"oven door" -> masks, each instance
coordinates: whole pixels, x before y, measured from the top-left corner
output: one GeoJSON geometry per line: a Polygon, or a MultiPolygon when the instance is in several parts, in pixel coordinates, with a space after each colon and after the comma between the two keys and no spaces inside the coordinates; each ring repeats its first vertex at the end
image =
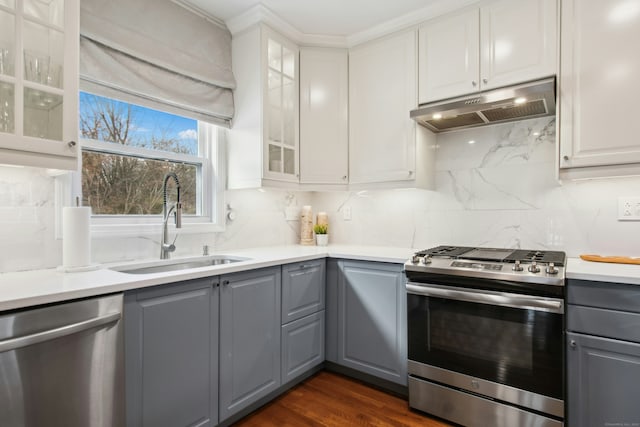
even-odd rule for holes
{"type": "MultiPolygon", "coordinates": [[[[560,403],[563,398],[563,335],[564,301],[559,299],[409,282],[407,286],[408,300],[408,353],[410,365],[429,365],[419,373],[429,372],[427,367],[436,367],[437,375],[431,380],[444,382],[442,372],[459,373],[472,378],[471,384],[476,385],[476,379],[481,379],[495,386],[506,385],[508,390],[517,389],[552,398],[560,403]]],[[[498,390],[495,397],[499,398],[506,390],[498,390]]]]}

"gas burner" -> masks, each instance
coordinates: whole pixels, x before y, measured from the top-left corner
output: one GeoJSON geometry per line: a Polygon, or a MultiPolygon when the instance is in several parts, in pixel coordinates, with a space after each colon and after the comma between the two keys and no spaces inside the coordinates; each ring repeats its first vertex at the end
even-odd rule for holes
{"type": "Polygon", "coordinates": [[[522,249],[445,246],[439,246],[416,252],[405,265],[405,271],[408,276],[436,274],[440,276],[454,275],[513,282],[525,282],[546,285],[564,286],[566,256],[565,252],[522,249]]]}

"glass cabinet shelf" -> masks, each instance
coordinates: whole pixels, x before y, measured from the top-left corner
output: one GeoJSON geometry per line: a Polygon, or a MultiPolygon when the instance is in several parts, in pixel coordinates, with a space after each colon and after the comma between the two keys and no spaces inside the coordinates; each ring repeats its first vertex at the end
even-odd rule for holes
{"type": "Polygon", "coordinates": [[[77,166],[78,147],[71,141],[77,141],[78,133],[78,89],[79,23],[80,0],[0,0],[0,152],[4,162],[32,166],[75,170],[77,166]]]}

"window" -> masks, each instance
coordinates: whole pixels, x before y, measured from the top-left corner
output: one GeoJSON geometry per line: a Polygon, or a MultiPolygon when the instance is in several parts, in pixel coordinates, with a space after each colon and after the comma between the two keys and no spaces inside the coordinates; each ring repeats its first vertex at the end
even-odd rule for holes
{"type": "MultiPolygon", "coordinates": [[[[112,232],[117,226],[136,234],[155,231],[161,226],[163,204],[163,179],[166,173],[175,172],[180,182],[180,194],[183,207],[183,228],[202,230],[205,223],[208,231],[219,230],[221,197],[218,143],[218,136],[223,131],[211,124],[124,102],[87,93],[80,92],[80,133],[82,150],[80,182],[83,204],[92,208],[94,232],[112,232]]],[[[167,188],[167,200],[169,204],[176,202],[176,184],[170,179],[167,188]]]]}

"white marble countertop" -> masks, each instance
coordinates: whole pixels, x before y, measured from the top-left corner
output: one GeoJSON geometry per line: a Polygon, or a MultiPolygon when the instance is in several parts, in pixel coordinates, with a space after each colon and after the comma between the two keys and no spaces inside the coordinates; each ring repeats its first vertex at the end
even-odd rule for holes
{"type": "Polygon", "coordinates": [[[288,246],[266,247],[226,251],[219,253],[225,255],[251,258],[249,260],[236,263],[177,271],[147,274],[131,274],[110,270],[110,266],[143,263],[160,260],[143,260],[126,263],[122,262],[104,265],[97,270],[85,272],[66,273],[53,269],[6,273],[0,274],[0,311],[22,308],[37,305],[93,296],[163,284],[278,265],[327,257],[398,263],[404,263],[413,253],[413,249],[366,246],[331,245],[326,247],[292,245],[288,246]]]}
{"type": "Polygon", "coordinates": [[[575,279],[621,283],[640,285],[640,265],[620,264],[585,261],[579,258],[569,258],[567,264],[566,277],[569,279],[575,279]]]}
{"type": "MultiPolygon", "coordinates": [[[[251,258],[248,260],[229,264],[169,272],[146,274],[130,274],[112,270],[108,267],[160,261],[152,259],[127,263],[123,262],[103,265],[97,270],[85,272],[66,273],[53,269],[6,273],[0,274],[0,311],[99,295],[187,280],[279,265],[289,263],[328,257],[381,262],[404,263],[413,253],[414,249],[368,246],[330,245],[326,247],[292,245],[288,246],[265,247],[226,251],[219,253],[224,255],[251,258]]],[[[578,258],[569,258],[566,272],[567,278],[597,281],[605,281],[640,285],[640,265],[610,264],[584,261],[578,258]]]]}

